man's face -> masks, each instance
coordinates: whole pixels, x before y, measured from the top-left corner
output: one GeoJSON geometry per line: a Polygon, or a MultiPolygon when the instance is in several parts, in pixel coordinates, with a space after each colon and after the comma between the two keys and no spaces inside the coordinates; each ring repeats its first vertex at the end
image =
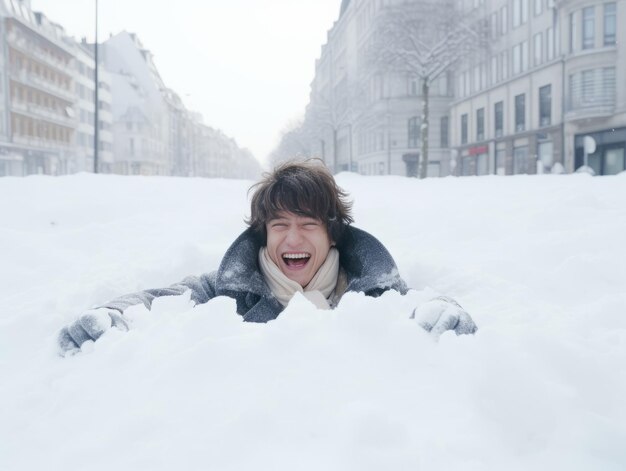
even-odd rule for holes
{"type": "Polygon", "coordinates": [[[280,212],[277,217],[266,222],[267,238],[267,250],[271,259],[288,278],[299,283],[303,287],[307,286],[325,260],[331,247],[331,241],[328,235],[326,225],[322,222],[311,217],[299,216],[290,212],[280,212]]]}

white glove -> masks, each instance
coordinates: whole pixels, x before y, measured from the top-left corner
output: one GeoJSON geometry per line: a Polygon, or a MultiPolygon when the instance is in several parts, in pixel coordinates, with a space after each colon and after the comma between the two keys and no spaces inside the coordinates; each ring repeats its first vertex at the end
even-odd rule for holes
{"type": "Polygon", "coordinates": [[[62,353],[80,349],[84,342],[89,340],[96,341],[101,335],[112,327],[115,327],[124,331],[128,331],[129,327],[119,311],[106,308],[99,308],[86,311],[79,316],[77,320],[62,329],[58,335],[58,344],[62,353]]]}
{"type": "Polygon", "coordinates": [[[411,318],[414,318],[420,326],[437,338],[446,331],[453,330],[457,335],[468,334],[474,334],[478,328],[470,316],[457,302],[450,298],[444,296],[440,296],[422,304],[414,309],[411,318]]]}

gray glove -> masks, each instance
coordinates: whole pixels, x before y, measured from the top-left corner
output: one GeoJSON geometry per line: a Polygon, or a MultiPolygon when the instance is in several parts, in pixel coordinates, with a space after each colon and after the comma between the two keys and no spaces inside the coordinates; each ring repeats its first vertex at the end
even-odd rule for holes
{"type": "Polygon", "coordinates": [[[457,335],[470,334],[474,334],[477,330],[477,326],[469,315],[457,302],[450,298],[444,296],[440,296],[422,304],[414,309],[411,318],[414,318],[420,326],[437,338],[446,331],[453,330],[457,335]]]}
{"type": "Polygon", "coordinates": [[[119,311],[106,308],[98,308],[86,311],[78,317],[78,319],[61,330],[58,335],[58,345],[62,354],[80,349],[84,342],[91,340],[95,342],[101,335],[112,327],[125,331],[129,330],[128,324],[124,319],[119,311]]]}

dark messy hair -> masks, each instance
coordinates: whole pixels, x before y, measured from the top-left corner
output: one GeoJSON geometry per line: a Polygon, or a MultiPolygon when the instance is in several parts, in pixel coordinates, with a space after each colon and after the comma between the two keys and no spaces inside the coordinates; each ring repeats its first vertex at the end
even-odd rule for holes
{"type": "Polygon", "coordinates": [[[251,202],[251,214],[246,223],[252,228],[265,244],[267,235],[266,230],[266,223],[272,219],[276,218],[280,212],[286,211],[302,216],[311,217],[323,222],[326,226],[330,239],[335,242],[339,241],[346,227],[354,221],[350,213],[352,202],[347,200],[348,194],[337,185],[332,175],[320,159],[309,159],[304,161],[298,161],[290,160],[278,166],[270,173],[265,173],[260,181],[249,189],[254,192],[251,202]]]}

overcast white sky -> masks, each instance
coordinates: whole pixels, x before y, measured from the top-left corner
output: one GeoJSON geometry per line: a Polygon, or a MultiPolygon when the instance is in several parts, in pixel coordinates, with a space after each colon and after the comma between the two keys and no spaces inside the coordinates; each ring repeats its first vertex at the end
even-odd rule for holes
{"type": "MultiPolygon", "coordinates": [[[[161,0],[99,0],[99,37],[100,41],[123,30],[137,33],[144,46],[152,51],[157,66],[166,85],[178,92],[190,109],[200,111],[204,116],[206,124],[219,128],[236,139],[240,146],[248,148],[262,161],[278,141],[280,133],[287,123],[301,115],[308,100],[309,86],[314,74],[314,63],[326,38],[326,33],[338,16],[341,0],[178,0],[174,2],[161,0]]],[[[69,34],[94,40],[94,0],[31,0],[32,7],[63,26],[69,34]]]]}

